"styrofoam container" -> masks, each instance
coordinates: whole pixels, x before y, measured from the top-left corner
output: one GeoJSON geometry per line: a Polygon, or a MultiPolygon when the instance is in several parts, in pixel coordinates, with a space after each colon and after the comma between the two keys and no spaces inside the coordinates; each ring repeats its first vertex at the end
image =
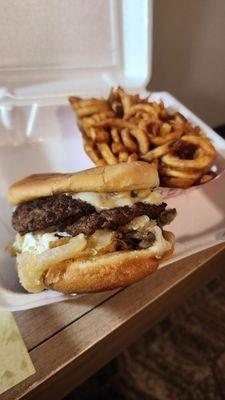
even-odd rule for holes
{"type": "MultiPolygon", "coordinates": [[[[32,0],[20,2],[13,0],[0,0],[0,5],[4,12],[0,16],[0,103],[0,288],[0,310],[18,310],[27,309],[64,300],[73,297],[76,304],[76,295],[68,296],[52,291],[46,291],[36,294],[26,293],[19,284],[15,266],[15,260],[3,249],[13,238],[15,233],[10,224],[12,208],[7,201],[7,188],[14,181],[32,173],[51,172],[67,172],[85,169],[94,165],[84,152],[80,133],[76,125],[74,115],[68,103],[69,95],[74,94],[86,97],[106,95],[111,87],[119,84],[131,91],[145,95],[144,87],[149,80],[151,71],[152,2],[147,0],[101,0],[89,1],[69,0],[65,3],[59,0],[32,0]]],[[[176,250],[173,259],[164,265],[225,240],[225,205],[223,200],[225,195],[225,176],[221,173],[218,178],[194,191],[183,191],[174,197],[167,193],[168,205],[177,208],[178,216],[171,226],[177,238],[176,250]]],[[[195,124],[199,125],[202,129],[213,141],[220,155],[223,169],[225,153],[225,142],[213,131],[173,97],[165,92],[151,93],[151,100],[163,99],[166,105],[178,110],[195,124]]]]}

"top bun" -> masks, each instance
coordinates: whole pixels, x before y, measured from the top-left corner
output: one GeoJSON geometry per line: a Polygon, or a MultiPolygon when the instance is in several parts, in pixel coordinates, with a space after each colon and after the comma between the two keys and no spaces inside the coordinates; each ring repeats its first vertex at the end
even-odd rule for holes
{"type": "Polygon", "coordinates": [[[16,205],[28,201],[42,197],[50,196],[62,193],[67,193],[86,192],[90,191],[99,192],[115,192],[146,189],[157,187],[159,183],[158,173],[154,166],[145,162],[137,161],[137,162],[117,164],[97,167],[74,173],[55,173],[37,174],[31,175],[11,185],[8,191],[8,198],[11,203],[16,205]]]}

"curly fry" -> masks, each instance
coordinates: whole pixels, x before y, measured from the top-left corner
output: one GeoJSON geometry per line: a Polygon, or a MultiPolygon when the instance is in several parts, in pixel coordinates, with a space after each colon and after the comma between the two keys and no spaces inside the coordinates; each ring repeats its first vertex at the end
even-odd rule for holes
{"type": "Polygon", "coordinates": [[[107,112],[100,113],[98,114],[94,114],[90,117],[84,117],[81,122],[81,124],[84,130],[88,128],[96,123],[106,119],[109,118],[111,118],[115,116],[115,113],[111,111],[107,111],[107,112]]]}
{"type": "Polygon", "coordinates": [[[140,154],[145,154],[148,152],[149,148],[149,142],[147,133],[142,129],[138,128],[134,129],[131,129],[130,134],[137,140],[139,147],[140,154]]]}
{"type": "Polygon", "coordinates": [[[161,172],[159,173],[165,176],[178,178],[191,179],[197,180],[201,175],[201,171],[183,170],[180,170],[169,167],[163,165],[162,167],[161,165],[159,171],[161,172]]]}
{"type": "Polygon", "coordinates": [[[100,159],[96,162],[97,167],[98,166],[102,166],[107,165],[107,162],[102,158],[100,159]]]}
{"type": "Polygon", "coordinates": [[[211,142],[203,133],[199,127],[195,126],[182,114],[164,106],[163,101],[155,102],[150,102],[148,98],[142,98],[138,95],[129,94],[119,87],[111,90],[108,99],[83,99],[73,96],[69,98],[70,103],[77,116],[78,125],[82,133],[86,152],[96,165],[113,164],[119,162],[130,162],[136,160],[145,160],[155,165],[159,172],[161,183],[167,186],[186,188],[194,184],[198,184],[210,181],[215,176],[209,171],[216,155],[216,150],[211,142]]]}
{"type": "Polygon", "coordinates": [[[119,133],[117,128],[116,127],[112,127],[111,130],[111,134],[113,142],[117,143],[121,143],[121,141],[119,133]]]}
{"type": "Polygon", "coordinates": [[[135,128],[135,125],[131,123],[130,122],[123,119],[113,118],[115,119],[107,119],[99,122],[94,125],[96,127],[101,127],[105,128],[109,127],[124,128],[131,128],[129,129],[135,128]]]}
{"type": "Polygon", "coordinates": [[[165,186],[170,187],[181,188],[185,189],[190,187],[194,184],[196,180],[191,178],[189,179],[179,178],[163,176],[161,178],[161,183],[165,186]]]}
{"type": "Polygon", "coordinates": [[[110,138],[110,136],[108,132],[103,129],[91,127],[92,128],[88,128],[90,129],[86,131],[87,136],[95,142],[100,142],[105,143],[109,142],[110,138]]]}
{"type": "Polygon", "coordinates": [[[208,138],[201,136],[189,135],[185,135],[182,137],[182,141],[185,141],[194,144],[198,146],[202,149],[204,153],[213,157],[217,156],[216,155],[216,151],[214,147],[208,138]]]}
{"type": "Polygon", "coordinates": [[[126,147],[121,143],[112,143],[111,148],[113,153],[116,154],[117,154],[123,151],[126,151],[126,147]]]}
{"type": "Polygon", "coordinates": [[[81,99],[77,97],[70,97],[69,101],[71,102],[72,107],[76,113],[77,117],[80,118],[85,117],[90,115],[107,111],[111,111],[110,106],[106,100],[98,99],[81,99]]]}
{"type": "Polygon", "coordinates": [[[178,131],[177,129],[177,131],[166,134],[168,135],[162,136],[156,136],[149,134],[148,136],[150,140],[150,142],[156,146],[160,146],[167,143],[172,141],[176,139],[179,139],[182,135],[182,131],[178,131]]]}
{"type": "Polygon", "coordinates": [[[124,145],[129,151],[130,152],[137,152],[138,150],[138,146],[136,142],[132,139],[129,129],[126,128],[121,130],[121,135],[122,141],[124,145]]]}
{"type": "Polygon", "coordinates": [[[150,162],[157,158],[159,158],[163,156],[171,151],[170,142],[163,145],[159,146],[152,150],[147,153],[141,157],[142,159],[146,161],[150,161],[150,162]]]}
{"type": "Polygon", "coordinates": [[[154,108],[151,104],[135,104],[126,112],[124,118],[127,119],[131,118],[134,114],[135,115],[138,111],[145,112],[149,115],[147,116],[151,115],[153,117],[157,118],[157,113],[154,108]]]}
{"type": "Polygon", "coordinates": [[[172,129],[171,125],[170,124],[165,122],[165,123],[162,124],[160,128],[160,132],[159,132],[161,136],[164,136],[170,133],[172,129]]]}
{"type": "Polygon", "coordinates": [[[94,148],[94,144],[93,143],[89,141],[85,141],[84,144],[84,148],[86,152],[93,162],[97,164],[100,158],[101,158],[99,153],[97,149],[94,148]]]}
{"type": "Polygon", "coordinates": [[[148,134],[155,135],[153,136],[158,136],[160,129],[161,125],[161,121],[158,120],[154,118],[149,118],[149,115],[147,120],[143,119],[139,120],[138,126],[141,128],[146,130],[148,134]]]}
{"type": "Polygon", "coordinates": [[[119,94],[123,108],[123,113],[126,114],[130,109],[132,105],[132,96],[127,94],[121,87],[118,87],[117,89],[117,93],[119,94]]]}
{"type": "Polygon", "coordinates": [[[137,153],[134,153],[130,154],[127,161],[130,162],[137,161],[138,159],[138,154],[137,153]]]}
{"type": "Polygon", "coordinates": [[[120,151],[118,158],[119,162],[127,162],[129,154],[127,153],[129,152],[123,151],[121,153],[120,151]]]}
{"type": "Polygon", "coordinates": [[[181,159],[177,156],[175,156],[171,154],[167,154],[162,157],[162,162],[167,165],[173,167],[182,169],[183,168],[188,169],[192,169],[205,170],[205,169],[210,167],[212,162],[212,158],[208,155],[202,155],[204,154],[199,155],[196,159],[190,160],[185,159],[181,159]]]}
{"type": "Polygon", "coordinates": [[[153,164],[158,171],[159,168],[159,159],[157,158],[155,159],[151,162],[152,166],[153,164]]]}
{"type": "Polygon", "coordinates": [[[191,135],[184,135],[181,140],[192,144],[198,146],[198,148],[195,153],[194,159],[182,159],[177,155],[171,154],[167,154],[162,157],[162,162],[167,165],[175,168],[194,169],[206,171],[204,170],[210,167],[215,157],[215,150],[213,146],[208,139],[203,137],[191,135]]]}
{"type": "Polygon", "coordinates": [[[97,146],[100,153],[101,153],[102,157],[107,163],[108,164],[116,164],[118,162],[116,157],[113,154],[111,150],[107,144],[103,143],[99,143],[97,146]]]}

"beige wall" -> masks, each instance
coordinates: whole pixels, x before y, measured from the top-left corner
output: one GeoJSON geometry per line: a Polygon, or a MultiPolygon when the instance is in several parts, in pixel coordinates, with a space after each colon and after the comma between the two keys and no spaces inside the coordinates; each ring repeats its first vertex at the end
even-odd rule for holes
{"type": "Polygon", "coordinates": [[[213,126],[225,123],[225,0],[154,0],[154,6],[153,73],[149,88],[151,90],[166,90],[172,93],[180,100],[208,123],[213,126]]]}

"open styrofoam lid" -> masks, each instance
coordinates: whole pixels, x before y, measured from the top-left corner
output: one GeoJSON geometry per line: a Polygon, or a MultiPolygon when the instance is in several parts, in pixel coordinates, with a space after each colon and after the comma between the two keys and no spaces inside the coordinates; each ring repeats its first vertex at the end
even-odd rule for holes
{"type": "Polygon", "coordinates": [[[71,92],[77,93],[92,92],[120,84],[132,88],[144,86],[150,78],[151,56],[152,22],[152,0],[65,0],[24,0],[20,2],[16,0],[0,0],[1,11],[0,18],[0,74],[1,86],[0,97],[5,98],[12,96],[20,97],[47,96],[71,92]]]}

